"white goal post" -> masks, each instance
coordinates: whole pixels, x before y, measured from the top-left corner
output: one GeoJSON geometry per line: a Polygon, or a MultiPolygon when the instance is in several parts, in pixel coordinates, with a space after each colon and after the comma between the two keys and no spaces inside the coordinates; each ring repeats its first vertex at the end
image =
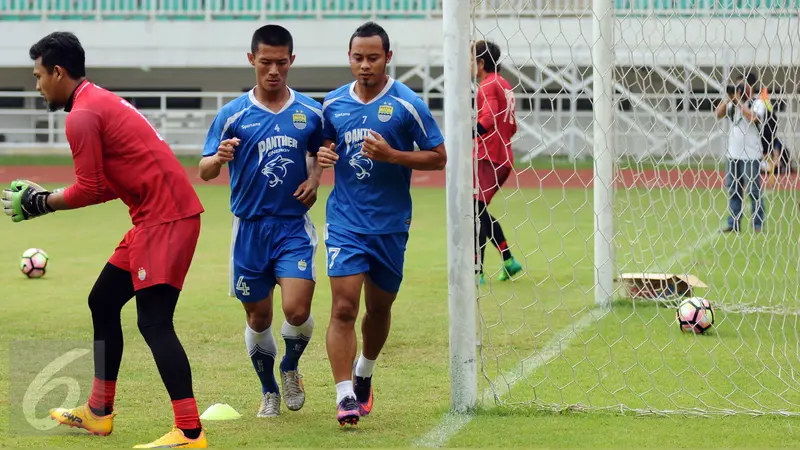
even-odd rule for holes
{"type": "Polygon", "coordinates": [[[472,181],[473,165],[471,152],[473,117],[465,112],[472,111],[471,96],[472,75],[470,75],[471,1],[443,0],[444,97],[445,144],[448,155],[446,170],[448,282],[451,401],[451,411],[462,412],[470,410],[476,405],[478,384],[477,377],[476,334],[476,291],[473,260],[475,227],[472,194],[472,181]]]}
{"type": "Polygon", "coordinates": [[[800,414],[800,344],[797,318],[800,314],[800,208],[796,196],[800,181],[790,170],[800,143],[800,24],[797,0],[560,0],[556,2],[481,0],[443,0],[445,142],[448,150],[447,183],[447,227],[450,334],[451,410],[464,413],[477,407],[520,406],[551,410],[612,411],[664,414],[800,414]],[[472,93],[478,82],[469,72],[471,42],[487,39],[501,49],[501,74],[514,88],[518,131],[512,140],[515,167],[488,207],[493,221],[502,225],[505,242],[490,239],[485,243],[484,284],[477,282],[474,259],[477,219],[474,215],[472,141],[477,115],[472,93]],[[715,309],[715,324],[704,334],[683,333],[676,320],[676,305],[692,295],[708,299],[715,309]],[[765,121],[778,117],[768,148],[761,148],[765,121]],[[746,83],[746,97],[734,104],[726,87],[746,83]],[[508,255],[505,247],[523,269],[503,281],[508,255]],[[742,152],[731,151],[729,136],[741,134],[742,152]],[[766,113],[758,124],[750,122],[759,111],[766,113]],[[721,103],[730,103],[720,117],[716,108],[721,103]],[[727,221],[740,203],[738,220],[727,221]]]}

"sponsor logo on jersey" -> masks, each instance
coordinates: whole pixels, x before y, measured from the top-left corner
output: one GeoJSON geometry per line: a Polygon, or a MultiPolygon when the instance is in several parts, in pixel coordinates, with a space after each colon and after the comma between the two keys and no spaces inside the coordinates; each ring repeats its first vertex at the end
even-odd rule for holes
{"type": "Polygon", "coordinates": [[[350,166],[353,167],[356,172],[356,177],[358,180],[362,180],[370,176],[370,172],[373,168],[373,164],[372,160],[363,157],[359,151],[351,156],[349,163],[350,166]]]}
{"type": "Polygon", "coordinates": [[[281,154],[276,154],[278,155],[267,162],[262,170],[262,174],[267,177],[269,187],[274,187],[283,183],[283,179],[288,172],[287,165],[294,163],[291,159],[283,157],[281,154]]]}
{"type": "Polygon", "coordinates": [[[275,135],[258,142],[257,146],[259,154],[259,166],[265,157],[270,158],[277,153],[283,153],[288,152],[292,149],[297,149],[299,145],[298,141],[290,136],[282,135],[275,135]]]}
{"type": "Polygon", "coordinates": [[[363,157],[361,153],[361,148],[363,144],[363,140],[370,135],[370,129],[366,128],[358,128],[345,132],[346,153],[350,155],[349,165],[354,169],[358,180],[362,180],[370,176],[370,172],[373,168],[373,164],[372,160],[363,157]]]}

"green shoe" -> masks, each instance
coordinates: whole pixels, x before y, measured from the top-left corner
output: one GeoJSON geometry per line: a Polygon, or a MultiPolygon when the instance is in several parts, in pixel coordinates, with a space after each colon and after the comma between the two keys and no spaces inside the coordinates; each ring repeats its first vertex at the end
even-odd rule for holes
{"type": "Polygon", "coordinates": [[[513,257],[503,262],[504,266],[498,278],[499,281],[505,281],[522,271],[522,267],[513,257]]]}
{"type": "Polygon", "coordinates": [[[485,277],[483,273],[480,273],[478,277],[478,284],[482,286],[486,284],[485,279],[485,277]]]}

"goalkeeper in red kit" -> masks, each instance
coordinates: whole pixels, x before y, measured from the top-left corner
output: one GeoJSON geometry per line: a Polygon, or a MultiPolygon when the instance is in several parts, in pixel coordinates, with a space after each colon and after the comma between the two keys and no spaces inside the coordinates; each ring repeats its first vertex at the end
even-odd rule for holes
{"type": "Polygon", "coordinates": [[[201,426],[193,390],[189,361],[173,327],[173,313],[194,254],[200,231],[200,218],[203,208],[184,170],[170,148],[144,116],[125,100],[85,79],[85,52],[76,36],[66,32],[54,32],[29,48],[38,88],[52,112],[62,108],[68,113],[65,128],[74,161],[76,182],[61,192],[49,192],[28,180],[16,180],[2,193],[3,210],[15,223],[58,211],[81,208],[118,198],[128,206],[133,227],[123,238],[98,277],[88,297],[94,332],[94,382],[88,402],[76,408],[51,410],[50,417],[61,424],[83,428],[93,434],[109,435],[113,428],[115,387],[123,351],[123,338],[120,316],[123,306],[135,296],[139,329],[151,351],[172,403],[175,419],[175,427],[160,439],[135,448],[173,447],[206,448],[208,443],[201,426]]]}
{"type": "Polygon", "coordinates": [[[475,197],[476,215],[479,219],[479,229],[475,257],[480,285],[485,283],[483,270],[484,252],[488,238],[501,254],[503,261],[503,267],[499,276],[499,281],[505,281],[522,271],[522,267],[512,255],[500,224],[498,220],[489,214],[488,207],[494,196],[507,180],[513,169],[513,154],[511,146],[511,139],[517,130],[513,89],[507,81],[499,74],[500,67],[500,51],[497,45],[489,41],[476,41],[473,46],[472,73],[477,76],[479,83],[477,94],[478,123],[474,144],[474,156],[477,160],[477,169],[474,180],[476,191],[475,197]]]}

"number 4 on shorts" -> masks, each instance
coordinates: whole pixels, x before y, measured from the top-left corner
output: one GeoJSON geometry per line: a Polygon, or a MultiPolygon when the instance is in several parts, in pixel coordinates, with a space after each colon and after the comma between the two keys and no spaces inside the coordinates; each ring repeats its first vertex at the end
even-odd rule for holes
{"type": "Polygon", "coordinates": [[[240,276],[237,281],[235,289],[241,292],[243,296],[249,296],[249,288],[245,282],[244,281],[244,277],[240,276]]]}
{"type": "Polygon", "coordinates": [[[342,248],[338,248],[332,247],[328,249],[329,257],[329,269],[332,268],[336,257],[337,257],[341,249],[342,248]]]}

